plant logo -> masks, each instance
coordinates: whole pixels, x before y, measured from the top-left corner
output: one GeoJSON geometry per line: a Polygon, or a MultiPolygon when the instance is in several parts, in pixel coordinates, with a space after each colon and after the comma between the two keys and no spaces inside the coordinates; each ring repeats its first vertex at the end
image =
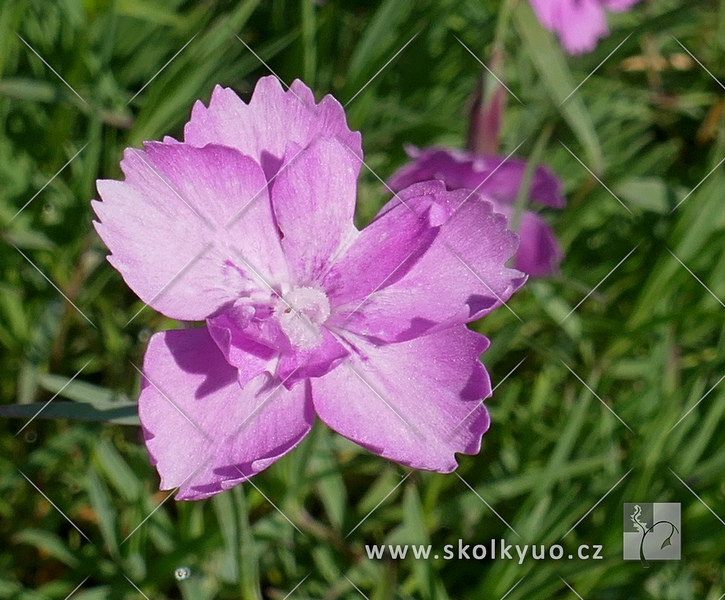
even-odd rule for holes
{"type": "Polygon", "coordinates": [[[680,503],[624,503],[623,544],[623,560],[640,560],[643,567],[648,568],[650,560],[681,560],[681,514],[680,503]]]}

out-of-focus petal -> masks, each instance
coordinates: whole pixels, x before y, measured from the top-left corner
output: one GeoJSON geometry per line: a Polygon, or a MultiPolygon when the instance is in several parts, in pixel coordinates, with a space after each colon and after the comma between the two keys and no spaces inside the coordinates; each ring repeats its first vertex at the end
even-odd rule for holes
{"type": "MultiPolygon", "coordinates": [[[[519,224],[518,231],[521,242],[514,261],[514,267],[532,277],[547,277],[558,272],[560,263],[563,257],[563,252],[550,225],[539,215],[531,211],[524,211],[519,224]]],[[[514,209],[509,206],[500,206],[500,211],[510,219],[514,209]]]]}
{"type": "Polygon", "coordinates": [[[311,380],[313,400],[318,415],[331,428],[375,453],[413,468],[451,473],[457,466],[455,453],[473,454],[479,451],[482,436],[489,427],[488,413],[480,401],[491,394],[490,380],[478,357],[488,347],[488,339],[461,326],[403,343],[377,346],[360,339],[350,339],[356,350],[348,360],[323,377],[311,380]]]}
{"type": "Polygon", "coordinates": [[[93,201],[93,207],[100,220],[94,224],[100,236],[111,251],[109,260],[143,301],[169,317],[188,320],[203,319],[225,304],[262,285],[255,273],[264,273],[265,278],[274,282],[286,280],[287,273],[267,194],[264,174],[254,161],[231,148],[216,146],[196,148],[183,144],[148,143],[145,151],[128,149],[120,166],[127,178],[123,181],[99,180],[97,186],[103,202],[93,201]]]}
{"type": "Polygon", "coordinates": [[[555,29],[558,33],[564,49],[571,54],[578,54],[592,51],[600,38],[607,36],[609,32],[606,21],[606,15],[601,3],[596,0],[560,0],[554,9],[555,17],[555,29]]]}
{"type": "Polygon", "coordinates": [[[545,277],[557,272],[559,264],[563,257],[563,253],[551,227],[539,215],[527,210],[522,216],[519,231],[522,242],[515,259],[515,267],[533,277],[545,277]]]}
{"type": "Polygon", "coordinates": [[[265,374],[251,380],[242,390],[237,379],[237,370],[229,365],[205,328],[194,329],[162,332],[152,336],[145,356],[142,390],[139,400],[139,413],[148,451],[161,477],[161,489],[181,488],[176,499],[193,500],[208,497],[232,486],[261,471],[295,447],[310,430],[314,419],[314,412],[308,385],[303,384],[289,390],[265,374]]]}
{"type": "Polygon", "coordinates": [[[555,26],[555,12],[554,10],[556,6],[561,0],[529,0],[530,3],[538,19],[543,26],[550,30],[553,30],[555,26]]]}
{"type": "MultiPolygon", "coordinates": [[[[413,161],[399,170],[390,180],[391,188],[398,189],[406,183],[436,179],[443,181],[449,189],[467,188],[476,189],[494,202],[495,211],[511,217],[526,167],[525,161],[476,155],[465,151],[435,147],[423,150],[412,148],[407,149],[413,161]]],[[[562,253],[550,227],[539,216],[525,211],[520,230],[521,244],[514,263],[516,268],[536,277],[546,276],[555,272],[562,257],[562,253]]],[[[562,208],[565,203],[561,182],[548,167],[540,166],[535,171],[529,194],[530,200],[549,207],[562,208]]],[[[395,204],[397,200],[393,199],[390,204],[395,204]]]]}
{"type": "MultiPolygon", "coordinates": [[[[191,117],[184,130],[185,141],[195,146],[218,144],[234,147],[258,160],[263,167],[267,178],[271,179],[284,163],[284,156],[289,142],[304,148],[318,137],[338,138],[341,144],[346,145],[358,156],[362,157],[361,138],[360,133],[349,130],[343,108],[338,101],[328,94],[317,105],[310,89],[299,80],[295,80],[286,92],[276,77],[269,76],[259,79],[249,104],[244,103],[232,89],[218,86],[214,88],[208,108],[200,100],[194,106],[191,117]]],[[[359,160],[353,167],[359,172],[360,166],[359,160]]]]}
{"type": "MultiPolygon", "coordinates": [[[[355,301],[337,309],[329,321],[330,326],[387,342],[401,342],[450,326],[475,320],[487,314],[507,300],[526,281],[526,275],[504,265],[514,254],[518,245],[518,236],[507,229],[506,217],[494,213],[492,203],[466,190],[446,191],[443,182],[431,181],[406,188],[397,195],[404,201],[428,195],[449,218],[441,225],[439,233],[428,249],[400,280],[375,292],[362,303],[355,301]]],[[[391,203],[381,213],[380,219],[399,205],[391,203]]]]}
{"type": "Polygon", "coordinates": [[[591,51],[595,48],[598,40],[609,33],[607,27],[605,9],[620,12],[630,9],[641,0],[529,0],[537,17],[544,27],[557,33],[565,50],[571,54],[578,54],[591,51]]]}
{"type": "MultiPolygon", "coordinates": [[[[435,179],[444,181],[448,189],[466,188],[491,197],[503,203],[515,203],[526,167],[526,161],[502,156],[483,156],[460,150],[436,147],[423,150],[408,148],[412,161],[398,170],[388,181],[391,188],[397,191],[415,183],[435,179]]],[[[563,208],[565,204],[561,182],[547,166],[537,166],[532,180],[529,195],[530,201],[554,208],[563,208]]]]}
{"type": "Polygon", "coordinates": [[[291,162],[277,177],[271,191],[273,209],[282,238],[281,244],[289,267],[292,282],[298,285],[307,285],[317,280],[335,257],[343,252],[354,240],[358,232],[353,223],[356,197],[358,159],[335,139],[318,139],[300,153],[295,147],[288,148],[288,155],[293,155],[291,162]]]}
{"type": "Polygon", "coordinates": [[[630,9],[642,0],[602,0],[603,5],[609,10],[619,12],[626,11],[630,9]]]}

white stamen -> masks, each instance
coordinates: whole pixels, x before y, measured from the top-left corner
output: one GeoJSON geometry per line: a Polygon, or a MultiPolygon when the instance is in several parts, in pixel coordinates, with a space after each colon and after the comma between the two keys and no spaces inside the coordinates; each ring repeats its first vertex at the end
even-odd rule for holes
{"type": "Polygon", "coordinates": [[[301,350],[309,350],[319,346],[323,338],[321,327],[330,315],[330,305],[327,296],[319,289],[308,287],[294,288],[278,301],[275,312],[283,331],[288,337],[292,345],[301,350]]]}

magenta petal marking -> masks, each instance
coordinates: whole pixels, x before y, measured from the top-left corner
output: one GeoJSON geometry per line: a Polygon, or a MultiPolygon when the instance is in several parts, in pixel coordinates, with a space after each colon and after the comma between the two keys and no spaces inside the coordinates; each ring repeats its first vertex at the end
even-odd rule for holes
{"type": "MultiPolygon", "coordinates": [[[[243,387],[252,379],[265,372],[274,372],[273,360],[279,353],[275,339],[259,335],[260,329],[259,325],[252,326],[256,309],[247,303],[239,306],[231,307],[223,313],[207,320],[208,331],[229,364],[237,368],[239,384],[243,387]]],[[[272,324],[266,324],[268,329],[272,324]]],[[[278,339],[283,338],[279,334],[278,339]]]]}

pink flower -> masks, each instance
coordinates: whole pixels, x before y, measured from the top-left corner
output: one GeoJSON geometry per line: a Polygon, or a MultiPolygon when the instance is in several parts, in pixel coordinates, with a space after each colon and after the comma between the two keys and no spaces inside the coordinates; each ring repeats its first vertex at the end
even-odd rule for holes
{"type": "Polygon", "coordinates": [[[627,11],[640,0],[529,0],[541,24],[548,29],[557,33],[565,50],[571,54],[579,54],[592,51],[600,38],[606,37],[609,33],[606,20],[605,9],[620,12],[627,11]]]}
{"type": "Polygon", "coordinates": [[[382,456],[414,468],[451,472],[457,465],[454,453],[477,453],[490,419],[481,401],[492,393],[489,378],[479,359],[489,340],[464,326],[505,302],[526,278],[503,265],[517,248],[517,239],[488,201],[461,191],[447,191],[440,181],[427,182],[406,188],[361,232],[352,224],[362,152],[360,133],[349,131],[341,105],[329,95],[316,105],[311,91],[298,80],[285,92],[274,77],[261,78],[248,105],[231,90],[216,87],[208,107],[197,102],[181,142],[169,138],[127,151],[121,164],[125,181],[100,180],[97,187],[103,202],[94,201],[97,231],[112,253],[108,259],[142,300],[171,319],[205,322],[202,327],[161,332],[151,337],[146,354],[139,412],[149,454],[161,477],[161,489],[180,488],[177,499],[200,499],[225,490],[261,471],[295,447],[310,430],[316,415],[338,433],[382,456]]]}
{"type": "MultiPolygon", "coordinates": [[[[510,219],[514,211],[514,205],[526,166],[525,161],[497,156],[486,156],[455,149],[433,147],[423,150],[408,146],[407,151],[413,161],[397,171],[388,182],[392,190],[400,190],[417,182],[435,179],[443,181],[449,190],[463,189],[476,190],[494,202],[495,210],[510,219]]],[[[523,212],[519,225],[520,245],[514,261],[515,268],[533,277],[543,277],[556,272],[563,255],[552,229],[538,214],[528,210],[523,212]]],[[[565,204],[560,180],[545,166],[536,168],[531,185],[530,200],[542,205],[555,208],[563,208],[565,204]]]]}

